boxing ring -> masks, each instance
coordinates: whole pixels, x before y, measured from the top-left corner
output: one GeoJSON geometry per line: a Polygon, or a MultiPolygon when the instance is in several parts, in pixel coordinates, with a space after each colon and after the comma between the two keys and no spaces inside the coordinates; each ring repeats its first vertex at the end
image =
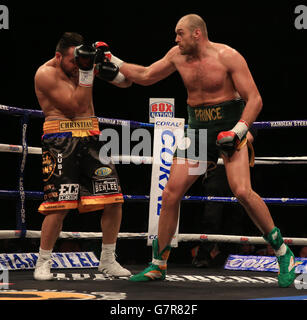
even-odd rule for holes
{"type": "MultiPolygon", "coordinates": [[[[21,132],[20,144],[16,145],[0,143],[0,152],[20,154],[20,161],[17,178],[17,190],[0,190],[0,199],[16,201],[16,230],[0,230],[0,239],[40,239],[40,231],[31,229],[31,221],[28,221],[26,204],[28,200],[43,201],[43,192],[26,190],[24,186],[24,178],[28,155],[41,155],[41,148],[28,145],[27,136],[30,119],[43,119],[43,111],[0,105],[0,113],[9,116],[17,116],[20,122],[21,132]]],[[[272,289],[278,290],[275,277],[261,276],[256,273],[244,273],[235,277],[231,272],[226,270],[222,276],[214,270],[194,270],[194,276],[188,271],[179,266],[177,271],[176,267],[170,269],[167,282],[170,287],[180,287],[190,279],[194,288],[199,286],[199,291],[205,284],[209,288],[208,292],[199,297],[193,293],[191,288],[182,287],[184,295],[180,296],[178,292],[173,297],[167,294],[166,299],[225,299],[242,299],[239,293],[242,286],[253,284],[257,290],[250,295],[250,299],[270,297],[275,293],[265,293],[264,283],[272,289]],[[221,294],[225,289],[225,282],[227,287],[234,284],[232,292],[229,288],[229,295],[221,294]]],[[[178,242],[201,241],[246,244],[267,244],[262,237],[241,235],[178,233],[178,242]]],[[[307,155],[298,157],[255,157],[255,165],[278,165],[307,164],[307,155]]],[[[120,280],[109,282],[102,276],[90,269],[85,277],[80,276],[73,280],[105,280],[109,289],[101,299],[113,299],[112,294],[113,290],[111,285],[117,284],[121,291],[131,290],[131,285],[128,281],[124,282],[120,280]]],[[[307,127],[307,120],[290,120],[288,121],[274,121],[256,122],[252,125],[259,130],[265,130],[279,128],[307,127]]],[[[133,128],[154,128],[153,124],[127,120],[97,117],[101,126],[129,126],[133,128]]],[[[238,202],[235,197],[209,196],[191,196],[187,195],[183,197],[182,202],[197,203],[211,202],[234,203],[238,202]]],[[[284,197],[276,198],[262,198],[266,204],[277,204],[283,206],[307,206],[307,198],[284,197]]],[[[61,231],[59,239],[101,239],[102,232],[76,232],[61,231]]],[[[153,157],[138,157],[119,155],[117,159],[117,166],[123,161],[132,161],[136,164],[145,165],[152,165],[153,157]]],[[[152,294],[148,299],[164,299],[159,284],[154,283],[140,284],[141,289],[159,291],[159,295],[152,294]]],[[[150,199],[150,195],[124,195],[125,203],[147,203],[150,199]]],[[[146,239],[148,234],[144,232],[120,232],[118,239],[146,239]]],[[[147,300],[140,296],[137,289],[129,296],[125,292],[115,295],[115,299],[147,300]]],[[[307,246],[307,238],[284,237],[284,241],[290,245],[307,246]]],[[[28,288],[35,287],[30,281],[33,274],[19,271],[16,282],[24,276],[23,280],[29,281],[28,288]]],[[[67,274],[57,273],[57,280],[74,278],[74,273],[67,274]]],[[[306,292],[299,292],[292,287],[290,295],[306,294],[306,292]]],[[[48,283],[48,290],[55,286],[54,281],[52,284],[48,283]]],[[[135,266],[135,270],[140,271],[144,266],[135,266]]],[[[223,165],[220,158],[217,165],[223,165]]],[[[286,292],[282,296],[287,297],[286,292]]],[[[44,299],[43,295],[39,299],[44,299]]]]}

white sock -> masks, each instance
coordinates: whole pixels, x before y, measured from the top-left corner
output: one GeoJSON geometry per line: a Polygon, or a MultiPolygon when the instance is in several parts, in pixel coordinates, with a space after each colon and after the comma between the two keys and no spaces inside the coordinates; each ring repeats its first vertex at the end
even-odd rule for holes
{"type": "Polygon", "coordinates": [[[167,260],[162,260],[154,259],[153,257],[152,262],[154,264],[160,266],[167,266],[167,260]]]}
{"type": "Polygon", "coordinates": [[[283,255],[286,254],[287,248],[285,244],[283,243],[278,250],[274,250],[276,256],[278,257],[283,255]]]}
{"type": "Polygon", "coordinates": [[[39,257],[44,260],[49,260],[51,257],[52,249],[50,250],[45,250],[41,248],[39,248],[39,257]]]}
{"type": "Polygon", "coordinates": [[[100,259],[102,262],[102,258],[104,260],[113,260],[115,256],[116,243],[112,244],[102,244],[101,258],[100,259]]]}

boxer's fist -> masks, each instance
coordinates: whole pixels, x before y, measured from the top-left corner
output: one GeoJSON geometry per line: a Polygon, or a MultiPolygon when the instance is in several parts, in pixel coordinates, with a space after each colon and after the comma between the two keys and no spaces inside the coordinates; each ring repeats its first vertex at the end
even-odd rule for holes
{"type": "Polygon", "coordinates": [[[92,45],[97,51],[96,60],[95,58],[95,63],[101,63],[109,61],[115,64],[120,68],[124,62],[125,61],[123,61],[112,54],[109,47],[106,43],[101,41],[97,41],[92,45]]]}
{"type": "Polygon", "coordinates": [[[240,141],[237,135],[232,131],[223,131],[218,134],[216,143],[217,145],[221,150],[222,151],[228,152],[233,151],[235,150],[240,141]]]}
{"type": "Polygon", "coordinates": [[[96,64],[95,68],[95,72],[96,76],[103,80],[108,81],[113,81],[118,74],[119,72],[119,67],[111,62],[109,61],[105,61],[107,62],[104,62],[96,64]]]}
{"type": "Polygon", "coordinates": [[[240,143],[245,137],[248,131],[248,125],[244,120],[240,120],[233,129],[232,129],[228,131],[223,131],[218,134],[216,144],[223,154],[224,153],[230,155],[236,150],[240,143]]]}
{"type": "Polygon", "coordinates": [[[93,46],[97,51],[96,57],[95,60],[96,63],[106,62],[107,60],[110,61],[111,61],[112,54],[111,54],[109,46],[105,42],[99,41],[98,41],[94,43],[93,46]]]}
{"type": "Polygon", "coordinates": [[[91,46],[87,45],[81,45],[76,47],[74,51],[74,55],[76,63],[80,70],[87,71],[92,70],[94,66],[94,63],[97,50],[91,46]]]}

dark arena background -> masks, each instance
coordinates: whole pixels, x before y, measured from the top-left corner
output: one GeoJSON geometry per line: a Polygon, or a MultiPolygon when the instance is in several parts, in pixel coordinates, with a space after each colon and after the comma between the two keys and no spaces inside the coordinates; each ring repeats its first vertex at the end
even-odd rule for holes
{"type": "MultiPolygon", "coordinates": [[[[285,123],[285,127],[258,130],[254,146],[256,157],[307,157],[306,131],[307,121],[306,90],[307,68],[307,4],[303,1],[200,1],[183,2],[173,1],[113,2],[109,1],[89,2],[46,2],[16,1],[2,2],[9,10],[9,29],[0,28],[0,105],[25,109],[40,110],[34,89],[34,76],[38,67],[53,57],[57,41],[66,30],[80,33],[90,42],[103,41],[109,44],[112,53],[127,62],[148,65],[162,58],[175,43],[175,25],[184,14],[197,13],[206,21],[210,41],[228,44],[240,52],[246,60],[263,99],[263,108],[257,122],[271,121],[304,120],[306,124],[296,127],[285,123]]],[[[151,300],[188,300],[190,316],[195,319],[201,314],[204,300],[234,300],[306,297],[307,292],[293,287],[283,290],[279,289],[275,280],[277,273],[253,271],[230,271],[223,268],[229,254],[270,256],[269,250],[264,244],[234,243],[213,243],[199,240],[183,241],[169,256],[169,282],[134,285],[124,280],[98,282],[96,269],[56,270],[57,281],[42,283],[32,280],[32,270],[9,271],[9,289],[5,291],[17,299],[20,292],[33,298],[36,290],[42,299],[57,299],[56,295],[47,298],[41,291],[84,293],[105,292],[96,296],[106,300],[135,300],[151,300]],[[205,263],[194,258],[201,245],[207,248],[203,258],[205,263]],[[191,300],[197,301],[198,311],[192,314],[191,300]]],[[[178,72],[151,86],[134,85],[123,90],[97,79],[94,83],[93,96],[96,115],[99,117],[149,122],[149,98],[175,98],[175,117],[187,119],[186,106],[186,91],[178,72]]],[[[237,203],[215,203],[182,201],[179,234],[212,234],[262,236],[237,203]],[[216,217],[211,220],[205,212],[222,209],[223,213],[220,222],[216,217]]],[[[255,165],[251,170],[253,188],[262,198],[307,198],[307,159],[298,163],[284,163],[255,165]]],[[[306,204],[289,204],[281,202],[268,205],[274,220],[285,238],[307,238],[307,217],[306,204]]],[[[151,165],[118,164],[117,167],[124,195],[150,195],[151,165]]],[[[117,241],[118,261],[134,273],[141,271],[151,260],[151,247],[147,246],[145,239],[121,239],[117,241]]],[[[149,200],[136,201],[126,200],[123,206],[121,233],[148,233],[149,200]]],[[[19,191],[21,153],[0,152],[0,190],[19,191]]],[[[80,214],[73,211],[64,220],[63,231],[74,232],[100,232],[100,212],[80,214]]],[[[21,116],[6,113],[2,110],[0,114],[0,144],[21,145],[21,116]]],[[[18,210],[18,195],[12,198],[1,192],[1,230],[18,230],[20,225],[20,214],[18,210]]],[[[0,254],[38,253],[39,238],[26,238],[22,236],[14,238],[0,237],[0,254]]],[[[54,252],[93,252],[99,260],[102,239],[58,239],[54,252]]],[[[41,156],[28,153],[24,174],[24,190],[42,192],[41,156]]],[[[40,231],[43,217],[37,210],[41,200],[25,198],[25,229],[40,231]]],[[[232,196],[221,181],[211,189],[203,185],[201,177],[186,194],[198,196],[232,196]]],[[[41,141],[43,118],[30,117],[26,135],[28,146],[41,147],[41,141]]],[[[303,257],[304,245],[292,245],[296,257],[303,257]]],[[[104,313],[111,315],[112,304],[105,304],[104,313]]],[[[69,297],[58,295],[59,299],[84,299],[76,296],[69,297]]],[[[114,309],[114,314],[121,315],[129,310],[114,309]]],[[[156,319],[162,318],[156,311],[156,319]]],[[[121,134],[121,127],[115,128],[121,134]]],[[[148,311],[148,319],[153,313],[148,311]]]]}

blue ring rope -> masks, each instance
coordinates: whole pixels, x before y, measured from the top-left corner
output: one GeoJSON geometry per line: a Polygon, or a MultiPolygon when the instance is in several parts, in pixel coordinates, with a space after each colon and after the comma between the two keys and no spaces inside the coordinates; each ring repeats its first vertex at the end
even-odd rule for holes
{"type": "MultiPolygon", "coordinates": [[[[284,121],[274,121],[254,122],[252,126],[256,129],[274,129],[274,128],[307,127],[307,120],[286,120],[284,121]]],[[[151,123],[147,123],[130,120],[107,118],[97,117],[99,122],[103,124],[116,125],[128,126],[129,125],[132,127],[149,127],[153,128],[155,124],[151,123]]],[[[34,117],[43,118],[44,116],[43,112],[39,110],[24,109],[2,105],[0,105],[0,111],[1,113],[18,115],[22,115],[26,114],[34,117]]]]}
{"type": "MultiPolygon", "coordinates": [[[[234,203],[238,203],[238,200],[234,197],[205,196],[184,196],[181,201],[192,202],[217,202],[234,203]]],[[[272,204],[279,204],[300,205],[307,205],[307,198],[273,198],[269,197],[267,198],[262,198],[265,203],[272,204]]],[[[0,198],[14,199],[19,196],[19,191],[11,190],[0,190],[0,198]]],[[[25,196],[27,199],[38,200],[43,200],[44,192],[34,191],[25,191],[25,196]]],[[[149,201],[151,196],[147,195],[124,195],[124,199],[128,201],[149,201]]]]}

